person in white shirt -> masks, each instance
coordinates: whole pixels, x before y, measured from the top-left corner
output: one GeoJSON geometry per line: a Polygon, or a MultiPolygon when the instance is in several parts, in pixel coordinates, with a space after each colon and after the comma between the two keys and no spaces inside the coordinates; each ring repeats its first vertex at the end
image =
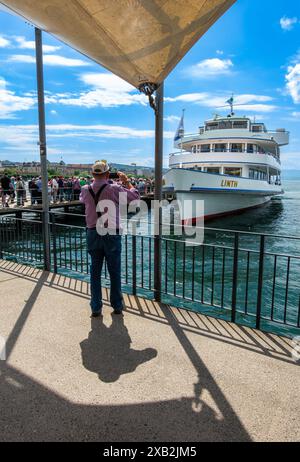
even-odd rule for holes
{"type": "Polygon", "coordinates": [[[54,177],[52,180],[52,190],[53,202],[56,203],[57,201],[58,187],[58,183],[56,179],[54,177]]]}

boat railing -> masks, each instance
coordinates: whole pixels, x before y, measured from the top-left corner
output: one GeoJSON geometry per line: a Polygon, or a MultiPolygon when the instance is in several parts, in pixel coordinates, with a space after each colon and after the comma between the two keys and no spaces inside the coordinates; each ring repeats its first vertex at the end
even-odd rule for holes
{"type": "Polygon", "coordinates": [[[187,151],[185,150],[172,153],[170,153],[169,158],[181,156],[186,155],[198,154],[219,153],[234,153],[247,154],[268,155],[273,157],[277,162],[281,164],[281,160],[280,159],[275,153],[269,152],[257,151],[249,150],[229,149],[211,149],[199,152],[187,151]]]}
{"type": "MultiPolygon", "coordinates": [[[[298,282],[300,267],[300,238],[296,236],[289,236],[253,233],[245,231],[200,227],[204,232],[204,240],[198,243],[179,235],[177,227],[173,224],[172,233],[160,236],[161,254],[161,300],[166,303],[176,304],[182,308],[190,309],[251,327],[291,336],[300,335],[300,290],[298,282]]],[[[51,262],[54,273],[85,279],[89,279],[90,259],[87,251],[86,232],[83,216],[52,211],[49,228],[51,239],[51,262]],[[69,220],[61,221],[66,214],[69,220]],[[75,219],[77,224],[69,224],[75,219]]],[[[22,218],[3,216],[0,221],[0,258],[37,267],[44,267],[43,226],[43,213],[34,211],[35,215],[24,212],[22,218]]],[[[156,294],[154,282],[154,246],[157,238],[149,232],[145,232],[145,226],[138,220],[135,227],[137,234],[123,234],[122,275],[123,291],[153,299],[156,294]]],[[[108,283],[108,272],[105,264],[103,271],[103,279],[108,283]]]]}
{"type": "Polygon", "coordinates": [[[249,130],[249,128],[245,129],[241,128],[231,128],[229,129],[217,129],[203,130],[205,131],[199,129],[199,132],[195,133],[185,133],[183,139],[184,141],[185,139],[186,138],[190,138],[199,137],[199,134],[202,135],[216,131],[227,131],[225,132],[234,131],[240,131],[242,134],[249,133],[257,135],[276,135],[281,134],[290,135],[290,132],[286,130],[276,130],[276,129],[261,131],[257,131],[249,130]]]}

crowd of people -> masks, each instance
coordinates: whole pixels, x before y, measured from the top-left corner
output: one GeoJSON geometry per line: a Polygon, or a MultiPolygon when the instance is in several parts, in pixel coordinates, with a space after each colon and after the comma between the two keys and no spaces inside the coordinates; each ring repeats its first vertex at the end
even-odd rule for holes
{"type": "MultiPolygon", "coordinates": [[[[12,204],[16,203],[18,207],[23,207],[29,200],[31,205],[37,205],[42,203],[42,177],[33,177],[29,180],[25,179],[20,176],[9,176],[5,173],[0,179],[0,195],[2,199],[2,207],[8,207],[12,204]]],[[[55,176],[48,181],[48,189],[49,201],[52,203],[78,201],[82,188],[86,185],[90,185],[93,181],[93,177],[73,177],[55,176]]],[[[151,178],[138,178],[132,177],[130,180],[132,185],[139,191],[140,195],[150,194],[153,190],[154,182],[151,178]]],[[[121,180],[115,179],[117,183],[121,180]]]]}

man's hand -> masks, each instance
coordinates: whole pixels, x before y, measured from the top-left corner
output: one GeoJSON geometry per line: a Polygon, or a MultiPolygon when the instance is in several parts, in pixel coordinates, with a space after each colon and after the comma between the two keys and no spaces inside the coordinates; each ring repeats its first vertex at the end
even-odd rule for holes
{"type": "Polygon", "coordinates": [[[122,182],[123,183],[128,183],[128,178],[126,174],[122,172],[118,172],[118,175],[120,179],[122,182]]]}
{"type": "Polygon", "coordinates": [[[132,186],[126,174],[122,172],[118,172],[119,179],[120,179],[124,186],[128,188],[129,189],[133,188],[132,187],[132,186]]]}

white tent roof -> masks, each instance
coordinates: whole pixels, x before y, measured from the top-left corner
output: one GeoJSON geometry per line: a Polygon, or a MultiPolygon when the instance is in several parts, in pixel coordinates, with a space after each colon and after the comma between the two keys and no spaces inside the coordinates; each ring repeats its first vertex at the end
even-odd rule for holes
{"type": "Polygon", "coordinates": [[[0,0],[3,4],[41,29],[48,32],[103,66],[138,88],[143,83],[153,83],[159,85],[194,44],[236,0],[37,0],[0,0]]]}

